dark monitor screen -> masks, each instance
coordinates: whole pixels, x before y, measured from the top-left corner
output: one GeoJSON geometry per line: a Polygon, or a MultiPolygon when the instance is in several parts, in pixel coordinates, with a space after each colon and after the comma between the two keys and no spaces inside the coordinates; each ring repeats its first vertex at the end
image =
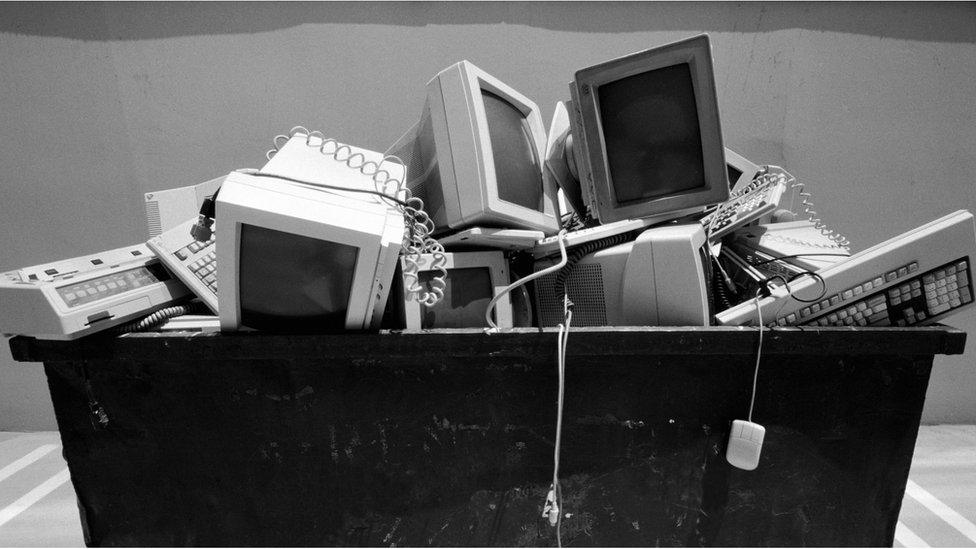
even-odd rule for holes
{"type": "Polygon", "coordinates": [[[543,211],[543,185],[541,165],[525,116],[521,111],[499,96],[483,89],[482,94],[493,156],[498,195],[501,200],[519,205],[537,211],[543,211]]]}
{"type": "Polygon", "coordinates": [[[279,332],[301,333],[344,330],[348,305],[358,253],[357,247],[242,223],[241,227],[238,277],[241,325],[254,329],[279,332]]]}
{"type": "Polygon", "coordinates": [[[626,203],[677,194],[706,187],[701,133],[691,69],[687,62],[629,76],[600,86],[598,91],[600,116],[611,182],[618,203],[626,203]]]}
{"type": "MultiPolygon", "coordinates": [[[[494,294],[488,267],[449,269],[443,298],[433,306],[421,308],[421,328],[426,329],[437,327],[443,328],[486,327],[485,311],[494,294]]],[[[423,270],[419,275],[420,283],[431,290],[431,281],[436,272],[423,270]]]]}

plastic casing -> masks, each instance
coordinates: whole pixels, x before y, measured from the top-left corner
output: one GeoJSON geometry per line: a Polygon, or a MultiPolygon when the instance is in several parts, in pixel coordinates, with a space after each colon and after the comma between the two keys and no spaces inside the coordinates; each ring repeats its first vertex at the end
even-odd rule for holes
{"type": "Polygon", "coordinates": [[[186,287],[175,277],[69,308],[57,291],[60,287],[78,284],[112,274],[160,263],[144,243],[85,256],[62,260],[0,274],[0,332],[8,334],[21,334],[50,339],[68,340],[104,330],[143,316],[190,295],[186,287]],[[58,271],[55,275],[45,274],[50,270],[58,271]],[[33,274],[38,280],[28,280],[33,274]]]}
{"type": "MultiPolygon", "coordinates": [[[[499,199],[489,128],[482,95],[482,89],[499,96],[524,114],[541,173],[543,169],[543,153],[546,143],[546,134],[538,107],[534,102],[511,87],[465,60],[451,66],[437,74],[427,85],[425,110],[429,111],[436,158],[422,158],[424,165],[438,170],[440,191],[443,198],[443,210],[430,203],[428,210],[439,231],[460,229],[475,226],[517,228],[539,230],[548,235],[558,232],[560,224],[555,184],[543,177],[542,212],[499,199]]],[[[409,132],[391,149],[395,152],[410,146],[410,142],[420,137],[409,132]]],[[[415,188],[429,182],[418,178],[411,185],[415,188]]],[[[411,169],[414,178],[422,172],[411,169]]]]}
{"type": "Polygon", "coordinates": [[[751,183],[763,168],[757,165],[728,148],[725,149],[726,164],[742,173],[736,181],[729,181],[730,193],[734,192],[738,189],[743,188],[751,183]]]}
{"type": "MultiPolygon", "coordinates": [[[[501,251],[483,251],[481,252],[466,252],[444,253],[446,261],[443,266],[448,272],[446,283],[451,284],[450,270],[454,269],[473,268],[488,268],[492,289],[492,297],[498,295],[510,282],[508,263],[501,251]]],[[[406,281],[404,281],[403,301],[404,323],[408,330],[422,330],[422,305],[414,298],[406,294],[406,281]]],[[[513,311],[510,296],[507,294],[498,300],[494,310],[495,323],[500,328],[511,328],[513,324],[513,311]]],[[[418,272],[431,271],[434,258],[433,254],[421,254],[418,272]]],[[[472,326],[456,326],[436,325],[431,328],[463,328],[472,326]]],[[[401,263],[407,260],[401,258],[401,263]]]]}
{"type": "MultiPolygon", "coordinates": [[[[618,245],[587,255],[577,263],[576,268],[590,264],[598,264],[603,277],[601,283],[580,290],[587,293],[603,291],[601,298],[605,306],[607,326],[707,326],[710,320],[708,292],[701,250],[705,242],[705,232],[699,223],[650,228],[640,234],[636,240],[618,245]]],[[[552,264],[554,260],[548,259],[536,263],[536,272],[552,264]]],[[[574,275],[570,275],[566,287],[571,286],[574,275]]],[[[542,295],[537,284],[537,301],[542,295]]],[[[540,311],[544,304],[536,302],[540,311]]],[[[544,321],[540,312],[540,325],[544,321]]]]}
{"type": "MultiPolygon", "coordinates": [[[[972,264],[976,258],[976,220],[970,211],[959,210],[871,247],[817,271],[820,279],[808,276],[789,284],[791,292],[783,285],[773,289],[770,295],[759,300],[757,309],[756,300],[749,300],[717,314],[716,321],[721,325],[756,325],[760,310],[764,324],[810,305],[796,300],[793,295],[809,300],[822,293],[826,298],[911,262],[918,262],[918,274],[945,264],[967,257],[972,264]]],[[[873,292],[885,291],[904,283],[896,278],[874,287],[873,292]]],[[[822,309],[824,313],[837,308],[845,308],[850,302],[841,302],[822,309]]],[[[931,317],[921,325],[935,323],[946,314],[931,317]]],[[[973,305],[969,304],[948,312],[952,314],[973,305]]]]}
{"type": "Polygon", "coordinates": [[[144,194],[148,237],[152,238],[174,228],[189,219],[196,218],[205,198],[213,195],[219,188],[225,177],[217,178],[194,185],[150,192],[144,194]]]}
{"type": "Polygon", "coordinates": [[[674,212],[676,218],[726,200],[729,194],[722,136],[708,35],[703,34],[663,46],[631,54],[577,71],[574,80],[569,85],[571,96],[570,124],[573,137],[573,151],[580,181],[581,193],[592,215],[603,223],[674,212]],[[600,87],[630,76],[687,62],[690,66],[701,133],[705,186],[698,190],[691,190],[623,205],[617,201],[609,168],[599,107],[600,87]]]}
{"type": "MultiPolygon", "coordinates": [[[[232,172],[227,176],[217,200],[217,235],[218,293],[221,329],[227,332],[240,329],[241,308],[238,285],[241,224],[247,224],[308,237],[326,240],[356,247],[358,252],[348,304],[345,328],[352,330],[374,329],[379,327],[404,235],[403,215],[378,199],[353,197],[309,186],[297,185],[284,180],[232,172]]],[[[337,185],[342,185],[342,181],[333,181],[337,185]]]]}

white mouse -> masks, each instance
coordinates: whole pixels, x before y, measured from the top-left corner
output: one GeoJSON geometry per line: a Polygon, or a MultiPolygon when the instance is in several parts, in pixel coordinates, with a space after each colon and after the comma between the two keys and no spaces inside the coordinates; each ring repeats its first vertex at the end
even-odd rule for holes
{"type": "Polygon", "coordinates": [[[765,433],[765,428],[759,424],[744,420],[734,420],[732,426],[727,447],[726,458],[731,465],[741,469],[750,471],[756,469],[758,465],[765,433]]]}

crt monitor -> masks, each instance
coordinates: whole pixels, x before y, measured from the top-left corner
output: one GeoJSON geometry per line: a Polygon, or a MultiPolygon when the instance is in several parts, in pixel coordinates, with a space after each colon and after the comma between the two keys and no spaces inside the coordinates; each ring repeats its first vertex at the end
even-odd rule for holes
{"type": "Polygon", "coordinates": [[[639,52],[579,70],[570,86],[574,112],[569,116],[573,140],[572,145],[576,170],[580,177],[582,195],[592,216],[602,223],[667,214],[677,218],[728,199],[729,190],[708,35],[699,36],[639,52]]]}
{"type": "MultiPolygon", "coordinates": [[[[443,328],[467,328],[488,327],[485,317],[485,312],[491,299],[509,285],[509,272],[508,263],[501,251],[445,252],[442,266],[447,272],[443,296],[435,305],[428,307],[419,303],[415,296],[405,291],[409,280],[402,280],[395,285],[402,300],[401,313],[401,325],[411,330],[443,328]]],[[[428,291],[432,290],[431,280],[440,273],[436,268],[436,260],[434,254],[421,254],[418,261],[418,283],[428,291]]],[[[501,328],[511,328],[513,324],[513,311],[510,296],[506,294],[496,304],[493,314],[494,322],[501,328]]],[[[401,257],[401,263],[409,260],[401,257]]]]}
{"type": "Polygon", "coordinates": [[[441,71],[426,85],[426,99],[420,121],[391,148],[391,153],[404,161],[409,177],[407,185],[414,195],[422,198],[439,234],[476,226],[539,230],[549,235],[559,231],[559,216],[555,184],[543,179],[542,157],[546,136],[538,106],[524,95],[467,61],[461,61],[441,71]]]}
{"type": "MultiPolygon", "coordinates": [[[[592,252],[584,256],[569,270],[560,287],[557,276],[561,273],[552,273],[535,280],[536,309],[540,327],[554,327],[563,321],[563,292],[574,303],[573,326],[705,326],[710,324],[714,308],[711,296],[711,263],[704,230],[699,223],[657,226],[647,229],[634,240],[592,252]]],[[[535,262],[535,272],[551,266],[556,260],[550,258],[535,262]]]]}
{"type": "Polygon", "coordinates": [[[226,177],[216,201],[217,227],[218,300],[220,304],[220,324],[223,331],[246,329],[293,333],[307,333],[373,329],[379,326],[404,236],[404,220],[401,213],[372,195],[345,195],[313,186],[296,184],[280,179],[234,172],[226,177]]]}

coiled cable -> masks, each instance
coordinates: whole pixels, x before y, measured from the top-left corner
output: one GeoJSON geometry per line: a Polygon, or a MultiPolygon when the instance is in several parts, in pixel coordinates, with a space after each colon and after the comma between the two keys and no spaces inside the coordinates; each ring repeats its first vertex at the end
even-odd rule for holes
{"type": "Polygon", "coordinates": [[[808,192],[804,190],[804,185],[782,167],[771,165],[767,169],[777,172],[786,178],[786,182],[791,190],[793,190],[800,199],[803,210],[802,215],[806,216],[808,220],[814,224],[814,229],[818,231],[826,238],[841,248],[848,248],[850,244],[849,240],[839,233],[827,227],[814,209],[814,205],[812,201],[812,195],[808,192]]]}
{"type": "MultiPolygon", "coordinates": [[[[436,227],[424,208],[423,200],[412,195],[410,189],[400,180],[395,178],[383,165],[390,161],[404,165],[402,160],[386,151],[379,162],[370,161],[361,153],[356,152],[349,146],[327,137],[320,131],[310,131],[301,125],[291,129],[288,135],[276,135],[273,140],[274,148],[267,151],[266,156],[269,160],[289,141],[297,135],[305,135],[305,145],[315,148],[321,153],[372,179],[375,192],[369,193],[377,195],[388,204],[398,210],[404,217],[406,225],[403,241],[403,275],[405,292],[425,306],[434,306],[444,295],[447,273],[444,247],[432,235],[436,227]],[[427,286],[420,284],[419,273],[422,254],[431,254],[433,262],[425,268],[436,272],[427,286]]],[[[329,186],[334,189],[358,192],[363,190],[329,186]]]]}
{"type": "Polygon", "coordinates": [[[109,332],[117,335],[126,333],[147,331],[174,317],[190,314],[208,314],[209,310],[202,302],[193,302],[189,303],[167,307],[156,311],[144,317],[112,328],[109,332]]]}
{"type": "Polygon", "coordinates": [[[554,289],[555,295],[564,295],[565,291],[565,284],[577,264],[582,258],[591,253],[623,243],[633,239],[640,231],[630,231],[630,232],[613,235],[597,240],[588,242],[575,247],[572,252],[568,257],[566,264],[560,269],[556,276],[554,283],[554,289]]]}

